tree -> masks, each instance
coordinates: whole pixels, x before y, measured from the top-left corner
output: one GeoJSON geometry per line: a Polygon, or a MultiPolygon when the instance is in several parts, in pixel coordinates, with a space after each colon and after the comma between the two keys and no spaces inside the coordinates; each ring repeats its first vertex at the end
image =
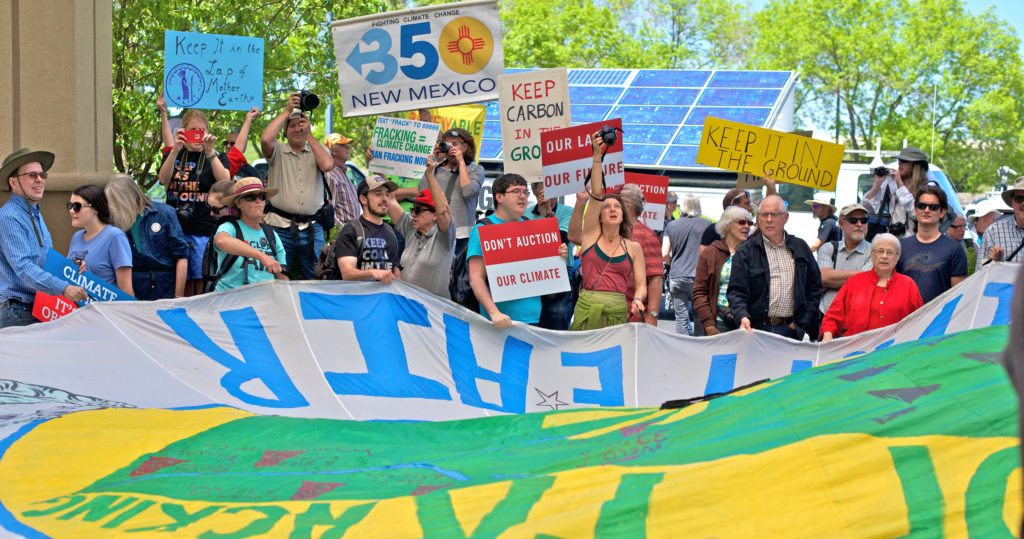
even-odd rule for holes
{"type": "Polygon", "coordinates": [[[870,145],[878,135],[886,141],[907,141],[926,150],[932,149],[933,113],[935,136],[933,161],[940,161],[960,188],[976,186],[983,177],[994,178],[996,164],[987,170],[971,171],[961,166],[967,153],[1019,154],[1020,133],[1024,125],[1024,105],[1015,98],[1024,87],[1018,38],[1007,24],[995,18],[990,11],[975,16],[966,11],[961,0],[845,0],[823,1],[773,0],[754,17],[757,29],[751,67],[798,70],[801,74],[796,103],[798,116],[820,125],[833,125],[837,96],[841,107],[837,129],[843,132],[846,143],[854,148],[870,145]]]}
{"type": "MultiPolygon", "coordinates": [[[[113,85],[114,161],[116,170],[134,176],[145,189],[154,183],[161,145],[159,117],[154,102],[162,90],[164,30],[173,30],[258,37],[265,39],[264,80],[264,114],[253,123],[249,147],[258,152],[258,137],[266,123],[276,115],[294,89],[307,88],[321,95],[322,107],[313,113],[314,125],[322,126],[327,102],[338,101],[338,88],[332,41],[327,23],[329,13],[337,20],[378,12],[395,6],[396,0],[266,0],[256,3],[238,0],[203,1],[199,0],[115,0],[113,12],[113,85]]],[[[244,111],[208,111],[213,132],[220,136],[241,123],[244,111]]],[[[340,107],[335,108],[338,128],[357,132],[365,129],[368,119],[341,120],[340,107]]]]}

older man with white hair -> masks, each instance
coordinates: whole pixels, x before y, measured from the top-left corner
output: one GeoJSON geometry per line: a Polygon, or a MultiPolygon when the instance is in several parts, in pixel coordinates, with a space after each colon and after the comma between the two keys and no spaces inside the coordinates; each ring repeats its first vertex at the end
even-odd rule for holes
{"type": "Polygon", "coordinates": [[[979,260],[984,257],[983,265],[989,261],[1010,261],[1017,262],[1024,261],[1024,177],[1020,177],[1012,188],[1005,191],[1001,194],[1001,199],[1013,209],[1012,219],[1005,219],[994,223],[986,230],[979,255],[979,260]]]}

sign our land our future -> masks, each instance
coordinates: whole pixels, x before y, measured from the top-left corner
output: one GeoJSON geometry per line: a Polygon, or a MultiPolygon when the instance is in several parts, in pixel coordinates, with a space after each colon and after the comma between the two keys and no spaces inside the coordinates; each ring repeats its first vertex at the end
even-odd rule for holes
{"type": "Polygon", "coordinates": [[[542,181],[541,132],[570,127],[571,121],[567,69],[563,67],[503,75],[499,79],[499,103],[505,172],[521,174],[530,183],[542,181]]]}
{"type": "Polygon", "coordinates": [[[591,135],[606,125],[619,130],[616,142],[607,149],[602,166],[604,185],[611,188],[625,183],[623,148],[623,138],[621,134],[622,119],[613,119],[605,121],[579,125],[552,131],[541,132],[541,157],[543,165],[542,179],[544,187],[545,196],[549,198],[577,193],[584,190],[584,182],[589,176],[594,156],[591,141],[591,135]]]}
{"type": "Polygon", "coordinates": [[[709,166],[793,184],[802,185],[825,191],[835,191],[837,177],[843,158],[844,146],[792,133],[783,132],[706,116],[696,159],[698,163],[709,166]]]}
{"type": "Polygon", "coordinates": [[[422,7],[401,11],[375,14],[333,22],[331,26],[339,83],[345,117],[360,116],[487,101],[498,97],[498,77],[505,70],[497,0],[482,0],[422,7]]]}
{"type": "Polygon", "coordinates": [[[565,262],[558,254],[561,238],[557,221],[554,217],[536,220],[520,221],[479,227],[478,231],[491,295],[495,302],[506,301],[570,290],[565,262]]]}
{"type": "Polygon", "coordinates": [[[665,214],[669,182],[669,177],[660,175],[625,172],[625,184],[633,184],[638,186],[644,195],[644,212],[639,218],[643,223],[652,229],[658,231],[663,230],[665,222],[665,214]]]}

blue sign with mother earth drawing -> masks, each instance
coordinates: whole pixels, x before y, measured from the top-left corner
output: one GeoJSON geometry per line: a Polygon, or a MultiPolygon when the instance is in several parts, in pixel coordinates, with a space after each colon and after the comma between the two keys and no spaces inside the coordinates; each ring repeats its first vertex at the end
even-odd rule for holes
{"type": "Polygon", "coordinates": [[[264,45],[264,40],[260,38],[172,31],[167,30],[165,36],[164,94],[168,107],[183,107],[205,109],[248,110],[253,107],[262,108],[264,45]]]}

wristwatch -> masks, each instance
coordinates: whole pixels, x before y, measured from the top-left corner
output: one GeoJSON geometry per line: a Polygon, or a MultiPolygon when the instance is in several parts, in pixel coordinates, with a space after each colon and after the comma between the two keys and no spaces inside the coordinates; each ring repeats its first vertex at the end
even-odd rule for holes
{"type": "Polygon", "coordinates": [[[645,315],[653,318],[658,318],[659,313],[656,311],[649,311],[645,315]]]}

